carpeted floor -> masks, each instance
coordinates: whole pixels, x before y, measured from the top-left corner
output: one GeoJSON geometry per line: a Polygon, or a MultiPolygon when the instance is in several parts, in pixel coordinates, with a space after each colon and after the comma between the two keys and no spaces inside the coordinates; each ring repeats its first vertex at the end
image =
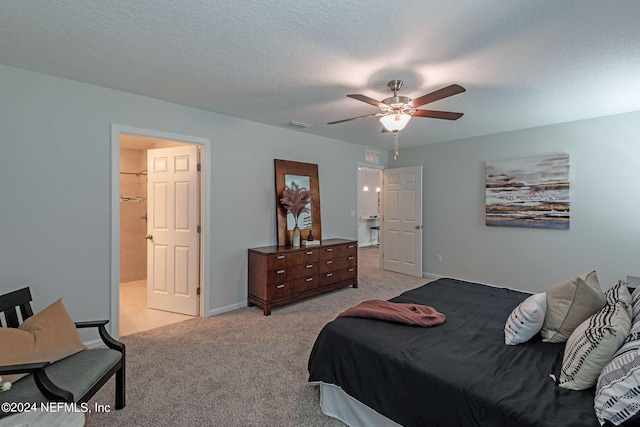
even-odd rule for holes
{"type": "MultiPolygon", "coordinates": [[[[271,316],[263,316],[261,308],[249,307],[205,319],[197,318],[124,337],[122,341],[127,345],[127,405],[123,410],[88,414],[88,426],[152,426],[169,425],[192,426],[344,426],[341,422],[326,416],[320,412],[317,388],[307,385],[307,363],[309,354],[318,332],[341,311],[367,299],[388,299],[425,283],[429,280],[383,271],[373,267],[361,256],[367,256],[365,248],[360,256],[359,289],[347,288],[273,310],[271,316]]],[[[114,384],[111,380],[90,402],[90,408],[95,404],[114,406],[114,384]]]]}

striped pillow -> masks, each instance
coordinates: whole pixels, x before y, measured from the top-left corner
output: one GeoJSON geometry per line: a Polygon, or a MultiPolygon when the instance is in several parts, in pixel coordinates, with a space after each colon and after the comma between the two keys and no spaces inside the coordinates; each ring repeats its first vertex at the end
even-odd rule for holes
{"type": "Polygon", "coordinates": [[[608,421],[615,425],[626,421],[635,415],[636,420],[640,415],[640,317],[634,322],[630,332],[621,348],[616,353],[611,361],[605,366],[600,375],[597,382],[594,403],[595,413],[601,425],[608,421]]]}
{"type": "Polygon", "coordinates": [[[634,291],[632,295],[632,313],[634,322],[639,319],[640,311],[640,287],[637,287],[634,291]]]}
{"type": "Polygon", "coordinates": [[[610,361],[626,339],[631,327],[631,317],[629,311],[630,296],[626,285],[623,281],[610,289],[605,295],[608,303],[599,311],[580,324],[574,331],[569,338],[566,345],[558,385],[566,389],[583,390],[595,385],[602,370],[610,361]]]}
{"type": "Polygon", "coordinates": [[[526,342],[538,333],[542,327],[547,307],[546,293],[540,293],[531,296],[526,299],[513,310],[506,322],[504,331],[505,335],[505,344],[514,345],[526,342]]]}

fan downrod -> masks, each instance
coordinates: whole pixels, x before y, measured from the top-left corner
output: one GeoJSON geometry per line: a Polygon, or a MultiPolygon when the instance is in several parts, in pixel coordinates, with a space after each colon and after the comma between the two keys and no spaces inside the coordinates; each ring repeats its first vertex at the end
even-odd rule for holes
{"type": "Polygon", "coordinates": [[[397,96],[397,92],[399,91],[403,84],[403,81],[401,80],[393,80],[388,82],[388,87],[394,92],[394,96],[397,96]]]}

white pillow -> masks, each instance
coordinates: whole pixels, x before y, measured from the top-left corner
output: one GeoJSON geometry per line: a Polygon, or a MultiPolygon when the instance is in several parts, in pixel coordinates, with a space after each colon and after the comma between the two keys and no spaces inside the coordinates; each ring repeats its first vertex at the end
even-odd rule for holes
{"type": "Polygon", "coordinates": [[[561,387],[574,390],[583,390],[595,385],[602,370],[611,360],[626,339],[631,328],[631,318],[629,312],[629,293],[623,281],[607,292],[607,304],[599,311],[581,323],[573,332],[567,341],[563,358],[563,362],[558,384],[561,387]]]}
{"type": "Polygon", "coordinates": [[[526,342],[538,333],[542,327],[547,307],[546,293],[540,293],[532,295],[526,299],[513,310],[506,322],[504,331],[505,335],[505,343],[509,345],[514,345],[526,342]]]}

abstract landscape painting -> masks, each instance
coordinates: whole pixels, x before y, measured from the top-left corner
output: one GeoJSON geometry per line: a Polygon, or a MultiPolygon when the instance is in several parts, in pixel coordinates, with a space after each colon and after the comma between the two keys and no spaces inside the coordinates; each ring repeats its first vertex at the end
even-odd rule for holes
{"type": "Polygon", "coordinates": [[[554,156],[491,162],[486,162],[486,226],[503,226],[554,229],[569,229],[570,212],[569,207],[569,156],[564,154],[554,156]]]}

